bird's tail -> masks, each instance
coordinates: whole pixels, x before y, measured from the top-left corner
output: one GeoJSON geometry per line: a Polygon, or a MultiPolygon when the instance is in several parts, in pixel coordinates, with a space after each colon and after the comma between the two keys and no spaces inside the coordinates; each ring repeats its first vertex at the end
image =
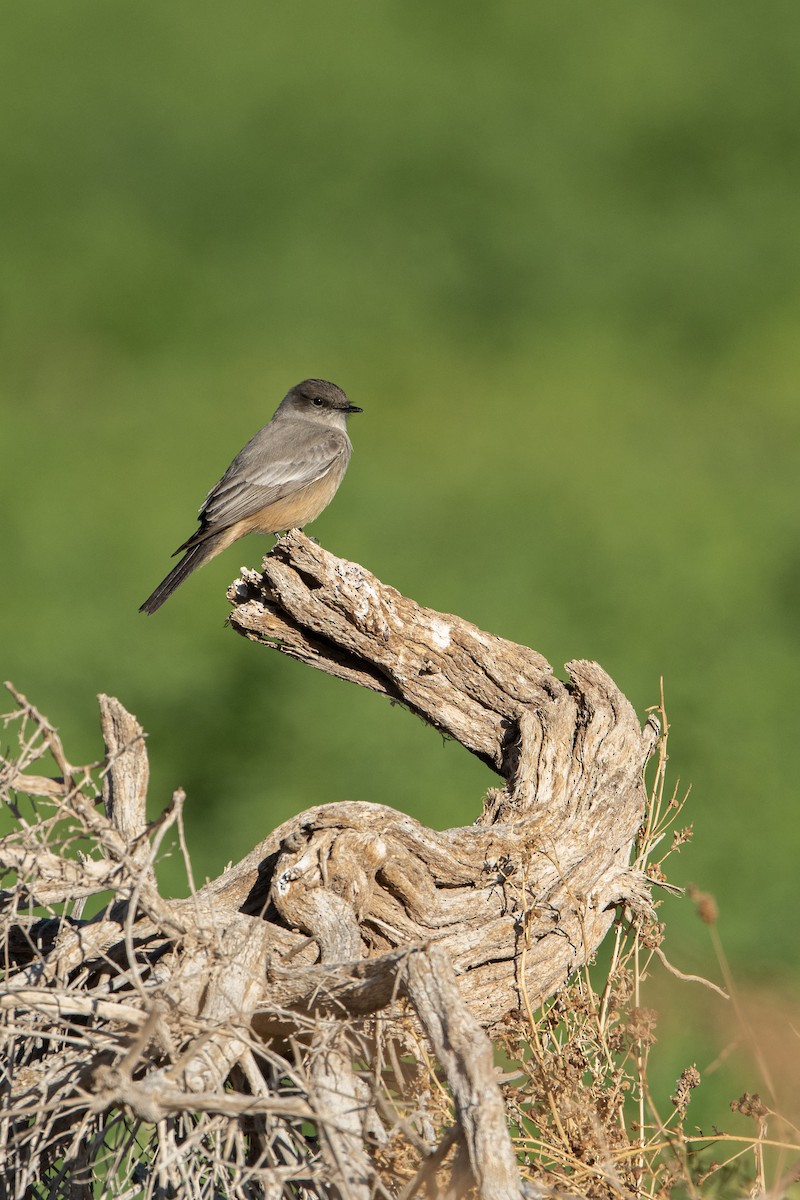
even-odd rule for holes
{"type": "Polygon", "coordinates": [[[210,537],[189,548],[178,563],[141,606],[139,611],[154,614],[185,579],[195,570],[211,558],[220,550],[224,548],[222,536],[210,537]]]}

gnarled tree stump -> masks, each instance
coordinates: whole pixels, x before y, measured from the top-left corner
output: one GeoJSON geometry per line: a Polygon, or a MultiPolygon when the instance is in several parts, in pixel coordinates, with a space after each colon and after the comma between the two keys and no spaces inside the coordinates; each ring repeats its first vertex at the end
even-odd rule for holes
{"type": "MultiPolygon", "coordinates": [[[[180,819],[181,796],[153,828],[143,815],[148,773],[142,730],[116,700],[100,697],[106,761],[99,790],[90,771],[72,768],[52,727],[18,694],[23,754],[5,764],[5,791],[42,797],[55,808],[52,824],[32,836],[30,823],[4,841],[0,862],[17,880],[6,892],[4,1014],[13,1014],[13,1047],[24,1075],[23,1100],[11,1084],[12,1142],[6,1149],[16,1187],[66,1161],[75,1181],[109,1169],[87,1161],[87,1142],[117,1110],[158,1130],[138,1170],[158,1178],[160,1186],[187,1186],[166,1146],[188,1137],[218,1195],[235,1195],[246,1177],[270,1197],[400,1195],[376,1169],[374,1154],[394,1127],[375,1082],[386,1043],[421,1027],[451,1086],[457,1118],[457,1167],[483,1197],[499,1200],[524,1195],[506,1130],[488,1035],[512,1013],[532,1011],[593,955],[619,907],[648,908],[648,887],[629,862],[644,810],[643,768],[656,738],[604,672],[590,661],[567,664],[568,682],[559,681],[538,653],[483,632],[463,619],[420,607],[355,564],[334,557],[297,531],[279,541],[259,572],[245,572],[229,591],[232,627],[247,638],[398,701],[468,749],[499,775],[474,826],[439,832],[383,805],[359,802],[318,805],[284,823],[234,866],[184,901],[162,899],[152,865],[167,827],[180,819]],[[80,859],[55,844],[56,830],[69,818],[94,848],[80,859]],[[115,899],[91,922],[64,906],[109,887],[115,899]],[[56,760],[57,778],[30,772],[46,753],[56,760]],[[53,1062],[47,1046],[59,1048],[59,1105],[54,1105],[53,1062]],[[74,1115],[66,1128],[58,1113],[65,1104],[74,1115]],[[213,1121],[232,1122],[223,1138],[213,1121]]],[[[414,1131],[421,1171],[402,1195],[420,1190],[447,1150],[414,1131]]],[[[392,1088],[400,1093],[402,1068],[396,1067],[392,1088]]]]}
{"type": "MultiPolygon", "coordinates": [[[[211,886],[215,900],[255,913],[270,904],[289,926],[317,937],[328,897],[343,898],[358,923],[362,955],[369,959],[397,946],[438,943],[460,975],[462,995],[487,1030],[525,1002],[535,1008],[595,952],[619,905],[646,903],[646,888],[629,868],[631,848],[644,812],[643,768],[654,743],[654,726],[641,727],[630,704],[599,665],[581,660],[567,664],[568,684],[557,680],[541,654],[484,632],[459,617],[423,608],[355,564],[333,557],[297,531],[282,539],[264,562],[263,574],[248,571],[230,590],[232,626],[244,636],[331,674],[385,694],[463,745],[504,778],[505,786],[489,790],[475,825],[438,833],[384,806],[359,802],[331,804],[309,810],[279,827],[234,870],[211,886]]],[[[295,971],[284,1002],[296,1004],[304,985],[295,971]]]]}

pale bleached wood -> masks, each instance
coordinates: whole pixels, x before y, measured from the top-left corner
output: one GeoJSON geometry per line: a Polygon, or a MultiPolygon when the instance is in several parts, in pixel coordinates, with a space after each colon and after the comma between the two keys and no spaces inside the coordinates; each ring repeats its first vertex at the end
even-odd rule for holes
{"type": "MultiPolygon", "coordinates": [[[[573,661],[560,681],[539,653],[484,632],[460,617],[427,609],[295,531],[279,542],[260,573],[248,571],[230,590],[232,628],[252,641],[383,694],[463,744],[496,774],[472,825],[439,832],[377,802],[317,804],[272,831],[239,862],[183,901],[161,898],[152,867],[156,829],[146,825],[147,758],[141,726],[115,699],[100,697],[106,761],[102,784],[106,813],[96,809],[88,775],[69,765],[54,729],[16,692],[25,720],[40,721],[44,746],[63,773],[59,780],[31,771],[39,751],[6,766],[7,785],[58,803],[94,845],[94,859],[59,858],[48,842],[19,838],[0,849],[0,861],[20,872],[18,891],[5,894],[11,910],[25,896],[53,904],[112,886],[118,898],[94,921],[15,917],[2,947],[11,985],[16,988],[15,1030],[29,1028],[33,1046],[72,1027],[76,1046],[86,1034],[79,1014],[93,1014],[97,1055],[59,1059],[65,1089],[73,1077],[90,1099],[81,1119],[116,1104],[153,1123],[178,1113],[261,1114],[264,1194],[279,1194],[277,1181],[302,1178],[302,1195],[368,1197],[377,1179],[365,1149],[366,1129],[379,1130],[379,1112],[353,1065],[354,1044],[364,1056],[373,1037],[414,1014],[445,1070],[455,1101],[464,1160],[483,1200],[521,1196],[487,1037],[510,1014],[527,1013],[556,991],[593,955],[621,905],[640,912],[649,906],[648,883],[630,862],[644,810],[643,769],[656,737],[596,663],[573,661]],[[297,1118],[316,1123],[320,1150],[308,1149],[297,1118]],[[225,1091],[237,1077],[249,1080],[252,1096],[225,1091]],[[47,1003],[57,982],[58,1005],[47,1003]]],[[[43,1088],[49,1061],[36,1052],[24,1076],[43,1088]]],[[[39,1132],[30,1125],[19,1159],[41,1153],[39,1132]]],[[[422,777],[408,779],[427,805],[435,803],[422,777]]],[[[179,819],[180,795],[164,820],[179,819]]],[[[429,1144],[429,1168],[439,1152],[429,1144]]]]}
{"type": "MultiPolygon", "coordinates": [[[[507,1013],[537,1005],[591,957],[620,906],[647,907],[649,894],[640,876],[629,870],[631,850],[644,810],[643,768],[655,738],[649,725],[643,731],[629,702],[599,665],[581,660],[567,664],[567,682],[556,678],[541,654],[484,632],[458,616],[427,610],[383,583],[359,565],[336,558],[298,532],[292,532],[265,559],[263,573],[249,572],[230,590],[232,626],[249,639],[339,677],[384,693],[458,740],[501,776],[505,786],[489,788],[475,825],[440,832],[376,803],[347,803],[317,806],[286,822],[206,891],[216,902],[254,912],[281,907],[281,880],[295,874],[294,891],[323,888],[351,899],[359,921],[363,955],[381,955],[396,947],[438,941],[459,971],[471,1011],[489,1028],[507,1013]]],[[[312,962],[314,950],[300,951],[298,966],[312,962]]],[[[298,931],[313,932],[297,918],[298,931]]],[[[286,1001],[304,1004],[298,993],[286,1001]]],[[[302,987],[299,971],[291,985],[302,987]]]]}
{"type": "Polygon", "coordinates": [[[504,1107],[495,1072],[492,1045],[466,1004],[448,957],[438,945],[424,952],[409,954],[403,969],[405,989],[437,1058],[443,1067],[454,1098],[457,1118],[461,1126],[471,1173],[480,1195],[488,1200],[522,1200],[521,1181],[507,1126],[504,1107]]]}
{"type": "Polygon", "coordinates": [[[149,762],[145,747],[144,732],[140,724],[116,698],[101,693],[98,698],[100,708],[101,728],[106,749],[106,763],[103,775],[103,798],[107,816],[131,845],[146,832],[146,804],[149,779],[149,762]]]}

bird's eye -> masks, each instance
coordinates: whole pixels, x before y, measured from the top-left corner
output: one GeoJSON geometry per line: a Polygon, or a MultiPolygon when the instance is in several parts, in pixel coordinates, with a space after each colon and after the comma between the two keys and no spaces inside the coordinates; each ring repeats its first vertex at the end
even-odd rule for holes
{"type": "Polygon", "coordinates": [[[314,397],[312,401],[314,405],[318,407],[322,407],[324,403],[323,399],[319,397],[314,397]]]}

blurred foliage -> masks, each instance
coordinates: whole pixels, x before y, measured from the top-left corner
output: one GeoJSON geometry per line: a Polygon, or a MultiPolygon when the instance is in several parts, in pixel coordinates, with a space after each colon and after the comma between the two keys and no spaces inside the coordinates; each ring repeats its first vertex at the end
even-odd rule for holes
{"type": "MultiPolygon", "coordinates": [[[[196,575],[154,619],[136,609],[169,567],[169,552],[194,529],[195,509],[241,445],[266,421],[289,386],[307,374],[334,378],[366,412],[350,423],[356,454],[337,500],[311,530],[331,551],[359,561],[419,600],[539,649],[556,665],[580,656],[598,659],[643,714],[665,682],[675,777],[691,788],[695,841],[681,856],[675,882],[696,880],[719,896],[722,935],[737,971],[761,981],[796,975],[797,794],[794,760],[800,593],[798,522],[800,317],[799,13],[785,0],[756,13],[744,0],[718,5],[542,5],[506,0],[483,6],[308,0],[302,7],[81,0],[7,4],[0,55],[0,360],[4,577],[0,619],[2,668],[90,759],[101,752],[93,693],[115,693],[149,729],[155,809],[182,785],[197,876],[216,873],[286,816],[322,799],[363,798],[393,804],[439,826],[472,821],[489,778],[485,769],[403,712],[252,647],[226,631],[224,589],[243,562],[256,566],[267,542],[249,539],[196,575]]],[[[706,969],[707,946],[687,903],[668,899],[663,910],[687,971],[706,969]]]]}

